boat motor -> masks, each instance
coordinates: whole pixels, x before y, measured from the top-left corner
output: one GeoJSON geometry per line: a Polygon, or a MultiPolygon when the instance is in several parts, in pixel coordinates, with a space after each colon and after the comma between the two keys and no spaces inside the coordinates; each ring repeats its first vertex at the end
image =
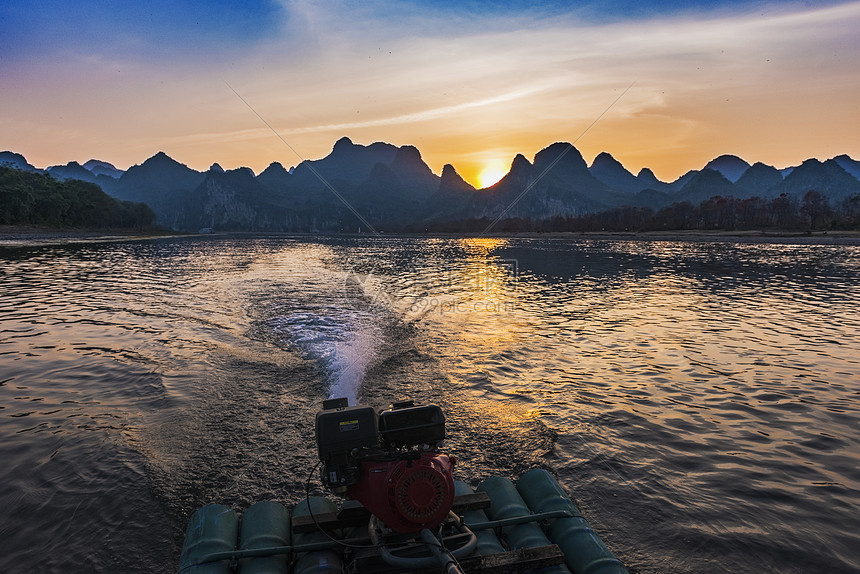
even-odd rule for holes
{"type": "Polygon", "coordinates": [[[447,518],[454,499],[453,467],[456,459],[439,451],[439,446],[445,437],[445,416],[437,405],[416,405],[411,400],[396,403],[379,413],[370,406],[348,406],[347,399],[334,399],[323,402],[323,410],[316,415],[316,429],[319,458],[322,464],[322,481],[332,491],[358,501],[394,532],[411,533],[438,526],[447,518]]]}

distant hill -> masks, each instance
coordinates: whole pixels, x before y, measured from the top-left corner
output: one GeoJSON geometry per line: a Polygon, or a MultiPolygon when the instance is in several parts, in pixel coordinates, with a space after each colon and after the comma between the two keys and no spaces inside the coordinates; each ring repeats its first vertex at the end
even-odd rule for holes
{"type": "Polygon", "coordinates": [[[535,156],[533,164],[520,154],[514,158],[509,172],[496,184],[473,195],[463,216],[475,218],[527,217],[531,218],[561,216],[572,216],[606,208],[615,204],[621,194],[615,191],[592,175],[578,150],[569,143],[558,142],[540,151],[535,156]]]}
{"type": "Polygon", "coordinates": [[[76,179],[58,179],[50,174],[4,166],[0,166],[0,225],[33,225],[57,228],[137,229],[152,226],[156,214],[145,204],[117,200],[104,193],[96,184],[76,179]]]}
{"type": "Polygon", "coordinates": [[[105,175],[114,179],[118,179],[124,172],[118,169],[110,163],[98,160],[92,159],[84,163],[83,167],[96,175],[105,175]]]}
{"type": "Polygon", "coordinates": [[[0,152],[0,166],[5,167],[9,167],[30,172],[37,172],[41,171],[34,167],[33,165],[29,164],[23,155],[9,151],[0,152]]]}
{"type": "Polygon", "coordinates": [[[732,196],[735,192],[735,186],[720,172],[709,168],[705,168],[692,176],[676,195],[672,199],[676,201],[685,201],[696,204],[716,196],[732,196]]]}
{"type": "Polygon", "coordinates": [[[831,159],[824,162],[814,159],[808,159],[796,168],[780,183],[776,185],[773,189],[777,194],[784,193],[798,197],[810,190],[815,190],[823,194],[832,200],[838,201],[860,193],[860,181],[848,172],[836,160],[831,159]]]}
{"type": "Polygon", "coordinates": [[[749,163],[734,155],[722,155],[707,163],[703,169],[708,169],[716,171],[723,175],[729,182],[734,183],[751,167],[749,163]]]}
{"type": "Polygon", "coordinates": [[[443,168],[439,186],[430,198],[424,211],[425,218],[430,221],[455,219],[463,216],[476,193],[476,189],[463,179],[452,165],[446,164],[443,168]]]}
{"type": "MultiPolygon", "coordinates": [[[[161,152],[124,172],[101,160],[47,167],[45,171],[59,181],[79,180],[93,183],[118,200],[147,203],[155,212],[158,225],[191,232],[203,228],[269,231],[353,231],[369,223],[380,229],[421,229],[425,222],[485,221],[484,226],[497,219],[516,218],[537,220],[575,217],[628,207],[658,210],[677,204],[696,204],[716,196],[749,199],[756,197],[769,200],[784,194],[798,202],[808,190],[816,190],[834,204],[860,194],[860,163],[844,154],[825,161],[811,159],[798,166],[781,170],[758,162],[751,165],[735,155],[722,155],[670,182],[659,181],[651,170],[643,167],[635,176],[608,152],[599,153],[589,167],[573,145],[559,141],[539,151],[531,161],[517,153],[507,174],[495,184],[479,191],[462,179],[451,164],[444,167],[440,176],[433,173],[415,146],[396,146],[381,141],[361,146],[344,137],[336,141],[330,153],[320,159],[303,161],[289,170],[275,161],[257,176],[248,168],[225,171],[216,163],[206,172],[196,171],[161,152]]],[[[43,173],[15,152],[0,152],[0,164],[35,173],[43,173]]]]}
{"type": "Polygon", "coordinates": [[[196,209],[191,203],[194,190],[204,181],[205,175],[177,162],[163,152],[159,152],[141,164],[129,168],[119,179],[115,187],[110,191],[114,196],[122,200],[146,203],[156,212],[158,223],[166,227],[181,230],[193,230],[200,229],[189,225],[189,221],[185,214],[188,209],[196,209]]]}
{"type": "Polygon", "coordinates": [[[858,180],[860,180],[860,161],[855,160],[844,154],[833,158],[833,161],[858,180]]]}
{"type": "Polygon", "coordinates": [[[774,167],[758,162],[751,166],[735,181],[734,186],[735,193],[744,198],[756,196],[767,197],[774,195],[778,185],[780,185],[784,179],[781,172],[774,167]]]}
{"type": "MultiPolygon", "coordinates": [[[[631,194],[635,194],[643,189],[643,180],[635,176],[607,152],[601,152],[594,160],[589,169],[591,175],[611,188],[623,192],[631,194]]],[[[653,172],[646,172],[643,176],[647,179],[649,173],[653,178],[653,172]]],[[[657,182],[655,176],[652,181],[657,182]]]]}

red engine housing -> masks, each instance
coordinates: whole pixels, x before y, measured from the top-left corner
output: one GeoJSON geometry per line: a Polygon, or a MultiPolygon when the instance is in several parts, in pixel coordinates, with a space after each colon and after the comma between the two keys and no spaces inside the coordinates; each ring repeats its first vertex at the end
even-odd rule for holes
{"type": "Polygon", "coordinates": [[[347,488],[347,496],[358,501],[393,531],[403,533],[417,532],[424,528],[432,528],[442,523],[449,514],[454,496],[453,467],[456,459],[447,455],[429,452],[424,452],[416,459],[389,461],[361,461],[360,466],[360,480],[347,488]]]}

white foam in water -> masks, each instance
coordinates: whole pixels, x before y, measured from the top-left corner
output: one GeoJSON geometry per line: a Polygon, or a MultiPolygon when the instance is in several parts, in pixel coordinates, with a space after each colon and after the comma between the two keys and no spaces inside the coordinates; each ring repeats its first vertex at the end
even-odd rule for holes
{"type": "Polygon", "coordinates": [[[285,317],[273,318],[270,323],[274,332],[284,337],[285,342],[298,349],[308,358],[320,362],[330,373],[330,387],[328,398],[346,397],[351,405],[356,404],[359,391],[367,368],[377,353],[381,333],[369,317],[365,317],[353,310],[338,308],[325,309],[326,314],[319,314],[312,312],[298,312],[285,317]]]}
{"type": "Polygon", "coordinates": [[[349,340],[341,342],[335,344],[331,364],[330,364],[334,377],[329,393],[329,398],[347,397],[351,406],[357,404],[357,395],[367,368],[377,351],[378,345],[378,334],[374,328],[363,328],[355,332],[349,340]]]}

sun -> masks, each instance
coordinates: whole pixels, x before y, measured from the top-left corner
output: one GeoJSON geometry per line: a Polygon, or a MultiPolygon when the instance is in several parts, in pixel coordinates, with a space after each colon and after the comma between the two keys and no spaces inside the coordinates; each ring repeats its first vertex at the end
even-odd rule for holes
{"type": "Polygon", "coordinates": [[[498,161],[494,161],[494,162],[487,164],[478,175],[479,184],[482,188],[486,188],[496,183],[506,175],[507,171],[505,165],[498,161]]]}

